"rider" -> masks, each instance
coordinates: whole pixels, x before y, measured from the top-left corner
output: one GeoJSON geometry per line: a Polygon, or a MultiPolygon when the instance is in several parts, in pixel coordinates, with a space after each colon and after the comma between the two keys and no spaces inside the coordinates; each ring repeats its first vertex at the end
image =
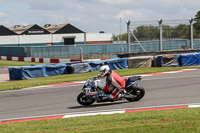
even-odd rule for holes
{"type": "Polygon", "coordinates": [[[102,91],[105,93],[106,92],[111,91],[111,93],[112,94],[108,95],[109,100],[112,101],[118,100],[123,95],[119,94],[125,89],[125,80],[115,72],[114,71],[110,69],[108,65],[104,65],[100,67],[99,71],[101,74],[97,77],[100,78],[106,77],[106,84],[102,91]]]}

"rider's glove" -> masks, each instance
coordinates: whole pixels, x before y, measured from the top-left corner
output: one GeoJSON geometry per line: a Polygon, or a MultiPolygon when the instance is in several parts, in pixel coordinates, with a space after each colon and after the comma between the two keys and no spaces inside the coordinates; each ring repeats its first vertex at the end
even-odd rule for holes
{"type": "Polygon", "coordinates": [[[98,75],[97,77],[98,79],[103,77],[101,76],[103,75],[98,75]]]}
{"type": "Polygon", "coordinates": [[[102,78],[102,76],[98,75],[99,76],[94,76],[93,79],[96,80],[100,78],[102,78]]]}
{"type": "Polygon", "coordinates": [[[139,75],[138,80],[141,80],[142,78],[142,76],[140,76],[139,75]]]}
{"type": "Polygon", "coordinates": [[[93,79],[96,80],[98,79],[98,76],[94,76],[93,79]]]}

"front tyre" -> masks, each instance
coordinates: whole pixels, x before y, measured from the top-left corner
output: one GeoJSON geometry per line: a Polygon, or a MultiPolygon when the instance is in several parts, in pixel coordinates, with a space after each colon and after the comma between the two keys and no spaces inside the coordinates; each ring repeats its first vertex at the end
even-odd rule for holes
{"type": "Polygon", "coordinates": [[[134,101],[138,101],[144,97],[145,93],[145,91],[143,87],[141,86],[134,86],[132,89],[131,87],[130,94],[133,96],[131,97],[126,98],[125,96],[126,100],[133,102],[134,101]]]}
{"type": "Polygon", "coordinates": [[[96,100],[90,97],[85,95],[85,93],[80,93],[77,97],[77,102],[82,105],[85,106],[93,104],[95,101],[96,100]]]}

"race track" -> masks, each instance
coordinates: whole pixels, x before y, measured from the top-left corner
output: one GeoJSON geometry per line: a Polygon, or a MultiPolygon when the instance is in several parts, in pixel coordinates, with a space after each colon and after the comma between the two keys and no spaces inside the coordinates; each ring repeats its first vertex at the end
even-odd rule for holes
{"type": "Polygon", "coordinates": [[[132,108],[141,107],[157,106],[166,105],[184,104],[191,103],[200,103],[200,70],[195,70],[186,72],[174,73],[144,77],[140,84],[146,89],[146,94],[143,99],[137,102],[129,102],[124,100],[122,101],[110,103],[96,103],[88,107],[84,107],[78,104],[76,100],[77,95],[79,94],[82,86],[82,84],[71,85],[67,85],[52,87],[34,88],[12,91],[8,91],[0,92],[0,121],[2,120],[15,118],[40,116],[47,115],[65,114],[69,113],[91,111],[107,110],[116,109],[132,108]]]}

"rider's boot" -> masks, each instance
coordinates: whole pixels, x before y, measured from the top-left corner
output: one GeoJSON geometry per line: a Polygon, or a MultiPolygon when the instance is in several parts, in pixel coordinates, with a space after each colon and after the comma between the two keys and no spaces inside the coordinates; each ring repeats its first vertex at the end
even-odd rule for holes
{"type": "Polygon", "coordinates": [[[123,90],[119,90],[119,91],[114,97],[112,94],[108,95],[108,97],[109,101],[113,102],[117,100],[119,100],[125,97],[124,96],[123,90]]]}
{"type": "Polygon", "coordinates": [[[108,99],[110,102],[114,102],[114,98],[112,94],[110,94],[108,95],[108,99]]]}
{"type": "Polygon", "coordinates": [[[124,98],[124,94],[122,93],[121,92],[118,96],[118,99],[120,99],[124,98]]]}

